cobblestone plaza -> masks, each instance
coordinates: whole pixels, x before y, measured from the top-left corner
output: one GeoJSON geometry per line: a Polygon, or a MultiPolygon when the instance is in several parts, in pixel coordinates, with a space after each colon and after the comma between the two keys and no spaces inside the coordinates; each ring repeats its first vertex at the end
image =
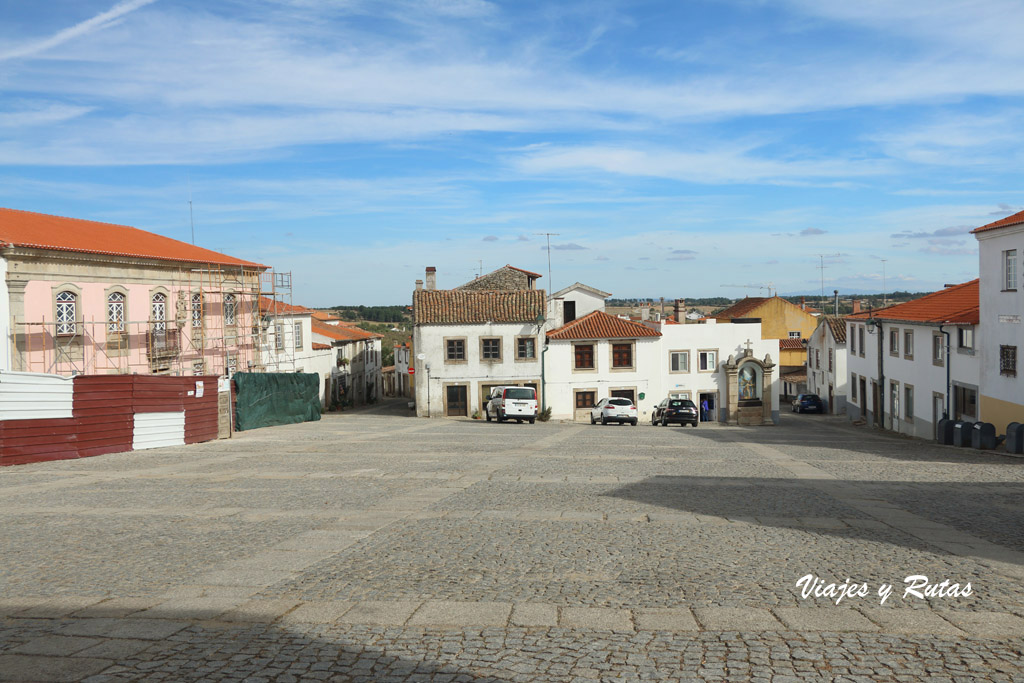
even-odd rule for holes
{"type": "Polygon", "coordinates": [[[320,422],[258,430],[213,443],[0,469],[0,549],[0,680],[64,681],[185,680],[495,681],[693,680],[766,681],[819,680],[881,681],[1024,680],[1024,461],[878,434],[822,416],[784,416],[782,426],[767,428],[536,425],[416,419],[384,411],[326,415],[320,422]],[[867,595],[803,597],[796,581],[808,574],[830,583],[867,583],[867,595]],[[906,576],[971,586],[970,595],[904,596],[906,576]],[[878,588],[894,586],[883,604],[878,588]]]}

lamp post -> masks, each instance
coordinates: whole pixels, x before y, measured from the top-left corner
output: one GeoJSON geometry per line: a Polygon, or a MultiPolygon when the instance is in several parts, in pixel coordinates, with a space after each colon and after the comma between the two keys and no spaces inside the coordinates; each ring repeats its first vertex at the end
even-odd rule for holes
{"type": "Polygon", "coordinates": [[[885,383],[883,360],[884,329],[881,321],[873,317],[873,309],[869,307],[869,316],[866,324],[869,334],[877,334],[877,357],[878,381],[876,387],[876,393],[878,401],[878,409],[876,417],[877,425],[884,428],[885,383]]]}

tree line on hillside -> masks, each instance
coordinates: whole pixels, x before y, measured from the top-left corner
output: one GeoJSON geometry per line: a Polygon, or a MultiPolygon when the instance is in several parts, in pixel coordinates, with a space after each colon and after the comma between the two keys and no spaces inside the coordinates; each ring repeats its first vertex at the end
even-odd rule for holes
{"type": "Polygon", "coordinates": [[[387,306],[370,306],[359,305],[355,306],[333,306],[332,308],[343,320],[363,320],[379,322],[400,322],[407,319],[406,307],[401,305],[387,306]]]}

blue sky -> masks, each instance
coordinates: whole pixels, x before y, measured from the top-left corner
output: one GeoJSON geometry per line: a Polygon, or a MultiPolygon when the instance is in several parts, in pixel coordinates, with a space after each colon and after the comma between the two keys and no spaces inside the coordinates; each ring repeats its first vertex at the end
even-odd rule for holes
{"type": "Polygon", "coordinates": [[[128,224],[188,241],[190,189],[197,244],[293,271],[296,304],[405,303],[426,265],[437,266],[440,287],[451,287],[507,263],[547,274],[543,232],[552,232],[553,289],[581,281],[623,297],[741,296],[768,282],[782,293],[820,291],[822,261],[827,292],[880,291],[885,268],[887,289],[928,290],[977,277],[977,247],[966,231],[1024,208],[1024,5],[1017,0],[792,0],[492,2],[480,0],[50,0],[46,3],[0,0],[0,206],[128,224]]]}

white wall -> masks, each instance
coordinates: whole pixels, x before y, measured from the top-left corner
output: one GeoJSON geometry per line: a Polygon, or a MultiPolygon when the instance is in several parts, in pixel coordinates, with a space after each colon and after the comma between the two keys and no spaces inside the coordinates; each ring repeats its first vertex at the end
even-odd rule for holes
{"type": "Polygon", "coordinates": [[[9,294],[6,277],[8,269],[7,260],[0,255],[0,337],[3,341],[0,351],[0,372],[12,370],[11,354],[14,343],[11,325],[11,315],[9,294]]]}
{"type": "Polygon", "coordinates": [[[609,397],[612,389],[636,389],[639,420],[646,414],[649,418],[650,411],[661,399],[659,395],[661,362],[661,351],[660,338],[648,337],[634,340],[621,339],[581,340],[549,340],[545,363],[545,387],[547,391],[546,405],[552,408],[552,419],[572,420],[575,413],[574,390],[595,390],[597,401],[609,397]],[[633,369],[624,370],[611,368],[611,344],[635,341],[634,350],[633,369]],[[595,370],[575,370],[574,346],[579,343],[595,345],[595,370]],[[645,399],[638,399],[641,393],[645,394],[645,399]]]}
{"type": "Polygon", "coordinates": [[[837,343],[827,323],[822,320],[808,341],[807,392],[816,394],[826,402],[828,412],[837,415],[843,415],[847,413],[846,407],[849,376],[847,369],[847,359],[846,344],[837,343]],[[829,351],[833,354],[832,371],[829,370],[829,351]],[[828,405],[830,386],[832,390],[832,405],[828,405]]]}
{"type": "MultiPolygon", "coordinates": [[[[1012,404],[1024,405],[1024,320],[1024,226],[1014,226],[978,233],[980,274],[980,337],[981,357],[980,382],[985,396],[1012,404]],[[1017,291],[1003,291],[1003,250],[1017,249],[1017,291]],[[1000,372],[999,349],[1001,345],[1017,346],[1017,377],[1002,376],[1000,372]]],[[[1003,428],[1006,424],[997,424],[997,429],[1003,428]]]]}
{"type": "Polygon", "coordinates": [[[415,326],[413,345],[417,353],[425,354],[424,360],[417,360],[414,366],[416,370],[415,395],[417,415],[423,417],[428,416],[442,416],[444,412],[445,383],[464,384],[468,387],[469,412],[480,410],[483,403],[480,387],[481,383],[496,384],[531,380],[539,382],[541,375],[541,361],[542,337],[537,331],[537,325],[530,323],[490,323],[486,324],[445,325],[433,324],[415,326]],[[481,359],[480,342],[481,337],[502,337],[502,360],[498,362],[485,362],[481,359]],[[446,362],[446,337],[466,338],[466,361],[458,363],[446,362]],[[535,339],[536,361],[515,361],[516,339],[520,336],[531,336],[535,339]]]}
{"type": "Polygon", "coordinates": [[[73,378],[39,373],[13,372],[0,372],[0,421],[9,420],[71,418],[73,405],[73,378]]]}
{"type": "Polygon", "coordinates": [[[549,298],[547,304],[547,323],[545,327],[549,330],[556,329],[564,324],[563,308],[565,300],[575,302],[575,319],[579,319],[593,311],[605,311],[605,299],[599,295],[582,288],[575,287],[569,289],[555,298],[549,298]]]}
{"type": "MultiPolygon", "coordinates": [[[[868,333],[865,326],[865,348],[862,356],[858,338],[857,355],[849,354],[847,372],[865,378],[865,396],[861,395],[858,387],[856,401],[852,397],[852,388],[848,396],[847,411],[851,419],[860,418],[862,405],[870,425],[876,423],[873,404],[872,381],[878,381],[878,347],[881,340],[883,353],[884,395],[883,427],[894,431],[925,439],[933,439],[936,411],[932,396],[941,395],[944,405],[946,398],[946,363],[949,363],[951,386],[959,384],[977,390],[979,386],[980,358],[977,352],[972,353],[957,348],[957,327],[944,326],[950,333],[951,352],[946,356],[946,338],[942,337],[944,362],[941,366],[933,363],[932,337],[940,330],[938,326],[892,322],[883,322],[881,332],[868,333]],[[896,357],[890,353],[889,334],[894,329],[899,330],[899,352],[896,357]],[[914,330],[913,358],[907,358],[904,334],[905,330],[914,330]],[[908,416],[904,390],[907,385],[912,385],[914,394],[913,414],[908,416]],[[891,382],[898,382],[899,402],[894,413],[891,391],[891,382]]],[[[979,331],[975,327],[975,349],[980,341],[979,331]]],[[[951,417],[956,408],[950,398],[951,417]]],[[[850,324],[848,323],[848,347],[850,347],[850,324]]]]}
{"type": "Polygon", "coordinates": [[[691,390],[691,399],[699,404],[698,395],[702,392],[718,392],[718,419],[724,419],[727,405],[726,375],[720,366],[731,356],[738,359],[749,340],[754,357],[762,361],[767,354],[776,365],[772,375],[772,382],[767,391],[771,397],[773,420],[778,421],[779,399],[781,384],[779,377],[779,351],[777,339],[761,339],[761,323],[720,323],[710,320],[704,323],[675,325],[663,324],[658,326],[663,335],[661,339],[660,376],[661,384],[655,404],[672,393],[691,390]],[[697,371],[698,354],[699,350],[718,350],[718,369],[711,373],[697,371]],[[671,373],[670,352],[679,350],[689,351],[690,369],[688,373],[671,373]]]}

